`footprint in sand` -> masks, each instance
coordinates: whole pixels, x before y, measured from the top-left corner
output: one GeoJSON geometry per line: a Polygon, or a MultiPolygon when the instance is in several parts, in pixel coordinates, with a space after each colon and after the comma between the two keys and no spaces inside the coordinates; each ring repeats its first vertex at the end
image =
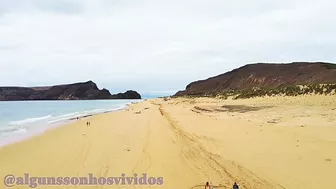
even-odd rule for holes
{"type": "Polygon", "coordinates": [[[300,140],[297,140],[297,144],[296,147],[299,147],[299,143],[298,145],[299,141],[300,140]]]}

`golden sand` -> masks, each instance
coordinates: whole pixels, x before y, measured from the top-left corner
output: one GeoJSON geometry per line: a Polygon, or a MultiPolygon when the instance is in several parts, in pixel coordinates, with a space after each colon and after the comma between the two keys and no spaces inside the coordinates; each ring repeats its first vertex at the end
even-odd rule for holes
{"type": "MultiPolygon", "coordinates": [[[[163,177],[163,185],[150,186],[142,185],[62,186],[40,186],[36,188],[154,188],[179,189],[204,188],[204,184],[207,180],[216,188],[232,188],[232,183],[237,182],[241,188],[250,189],[289,188],[307,189],[312,188],[335,189],[336,161],[336,96],[306,96],[304,97],[268,97],[243,100],[225,100],[204,98],[192,99],[181,98],[166,100],[162,99],[148,100],[137,104],[133,104],[126,109],[116,112],[98,115],[48,131],[42,135],[34,137],[26,141],[6,146],[0,149],[0,179],[9,174],[23,177],[25,173],[29,173],[30,177],[87,177],[90,173],[97,177],[120,177],[123,172],[128,177],[138,174],[146,173],[149,177],[163,177]],[[92,126],[86,127],[86,121],[90,121],[92,126]]],[[[12,188],[30,188],[27,186],[15,186],[12,188]]],[[[2,181],[0,188],[5,188],[2,181]]]]}

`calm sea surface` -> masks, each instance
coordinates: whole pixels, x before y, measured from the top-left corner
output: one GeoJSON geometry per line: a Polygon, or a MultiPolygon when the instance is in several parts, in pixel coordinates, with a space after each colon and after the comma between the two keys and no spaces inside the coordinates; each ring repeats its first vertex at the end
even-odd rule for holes
{"type": "Polygon", "coordinates": [[[73,101],[16,101],[0,102],[0,146],[15,142],[29,137],[36,134],[42,133],[46,130],[78,117],[82,117],[111,111],[115,111],[124,108],[129,104],[140,101],[141,100],[75,100],[73,101]]]}

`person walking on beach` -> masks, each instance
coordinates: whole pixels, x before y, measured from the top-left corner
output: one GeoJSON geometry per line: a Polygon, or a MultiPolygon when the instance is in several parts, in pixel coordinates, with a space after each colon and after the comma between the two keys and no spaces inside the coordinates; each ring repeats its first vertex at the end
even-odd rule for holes
{"type": "Polygon", "coordinates": [[[211,187],[209,183],[210,182],[206,182],[205,189],[211,189],[211,187]]]}
{"type": "Polygon", "coordinates": [[[235,182],[233,186],[233,189],[239,189],[239,187],[236,182],[235,182]]]}

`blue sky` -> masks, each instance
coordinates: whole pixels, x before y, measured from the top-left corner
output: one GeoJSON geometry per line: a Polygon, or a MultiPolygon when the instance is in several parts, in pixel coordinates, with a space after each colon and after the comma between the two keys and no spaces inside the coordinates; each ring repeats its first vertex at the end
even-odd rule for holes
{"type": "Polygon", "coordinates": [[[130,89],[149,94],[171,94],[183,88],[192,81],[206,78],[217,75],[249,63],[260,62],[323,61],[335,62],[336,36],[336,2],[331,0],[286,0],[280,1],[258,0],[251,1],[233,0],[161,0],[13,0],[0,0],[0,85],[38,86],[92,80],[102,88],[107,88],[114,93],[130,89]]]}

